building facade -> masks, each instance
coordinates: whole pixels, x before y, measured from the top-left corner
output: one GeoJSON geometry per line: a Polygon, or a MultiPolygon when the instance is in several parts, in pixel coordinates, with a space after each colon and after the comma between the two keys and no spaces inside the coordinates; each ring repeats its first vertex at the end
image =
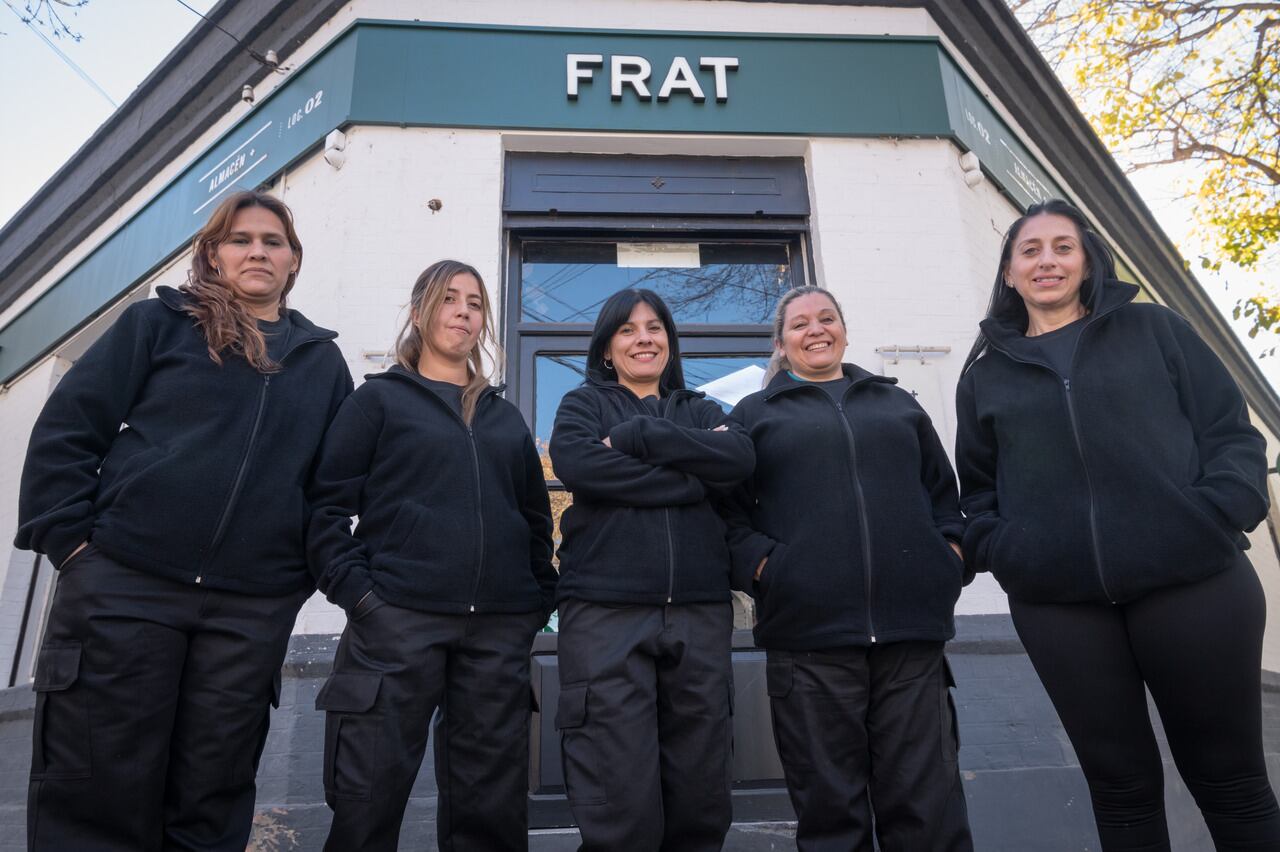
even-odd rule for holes
{"type": "MultiPolygon", "coordinates": [[[[674,305],[689,380],[726,405],[758,386],[776,296],[798,283],[827,286],[845,305],[850,359],[913,390],[949,447],[954,441],[954,387],[989,294],[1003,232],[1027,205],[1052,196],[1076,202],[1115,248],[1125,277],[1190,319],[1237,376],[1273,459],[1280,448],[1280,402],[1001,2],[739,2],[735,0],[490,0],[361,0],[299,4],[269,0],[223,0],[207,16],[259,53],[276,50],[280,68],[265,67],[209,23],[198,26],[122,108],[0,233],[0,542],[14,538],[19,473],[31,425],[55,382],[127,304],[185,280],[191,237],[226,192],[263,185],[293,207],[306,255],[290,304],[332,329],[356,378],[383,368],[416,275],[433,260],[454,256],[479,268],[498,311],[507,389],[544,449],[559,396],[580,380],[594,309],[619,286],[650,286],[674,305]]],[[[1013,632],[1004,595],[984,574],[959,599],[959,635],[951,647],[962,731],[961,765],[979,849],[1095,849],[1088,795],[1065,736],[1013,632]]],[[[261,769],[257,849],[317,849],[328,819],[320,789],[321,717],[311,705],[345,621],[341,611],[315,596],[297,619],[282,699],[261,769]]],[[[56,573],[41,557],[10,549],[0,555],[0,729],[0,848],[21,848],[32,666],[56,573]]],[[[762,659],[744,628],[735,637],[737,789],[732,849],[784,844],[789,813],[769,732],[762,659]]],[[[554,730],[539,712],[530,771],[531,815],[544,848],[572,848],[554,730]]],[[[1182,849],[1208,849],[1207,833],[1170,763],[1171,818],[1182,849]]],[[[1280,565],[1270,520],[1251,535],[1251,555],[1274,607],[1280,607],[1280,565]]],[[[434,823],[430,766],[424,766],[410,812],[406,843],[431,837],[434,823]]],[[[1280,721],[1280,629],[1270,630],[1263,653],[1268,725],[1280,721]]],[[[535,646],[535,694],[553,708],[556,688],[553,634],[535,646]]],[[[739,606],[739,627],[750,627],[750,608],[739,606]]]]}

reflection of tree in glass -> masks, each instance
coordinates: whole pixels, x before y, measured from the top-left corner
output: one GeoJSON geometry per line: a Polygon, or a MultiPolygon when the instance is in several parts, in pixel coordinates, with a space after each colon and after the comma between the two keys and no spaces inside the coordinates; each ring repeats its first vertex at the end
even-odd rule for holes
{"type": "Polygon", "coordinates": [[[708,265],[696,269],[660,268],[647,270],[633,282],[634,286],[651,288],[666,301],[675,316],[686,322],[714,322],[714,314],[723,314],[727,306],[734,305],[741,309],[735,313],[739,322],[769,323],[777,301],[790,287],[790,274],[787,264],[766,264],[745,263],[708,265]]]}
{"type": "MultiPolygon", "coordinates": [[[[561,518],[564,512],[572,502],[572,496],[568,491],[558,489],[549,491],[553,523],[553,539],[556,552],[552,562],[559,569],[558,552],[562,539],[560,529],[561,518]]],[[[541,463],[545,479],[549,481],[556,478],[552,466],[547,442],[541,439],[535,439],[535,444],[541,463]]]]}

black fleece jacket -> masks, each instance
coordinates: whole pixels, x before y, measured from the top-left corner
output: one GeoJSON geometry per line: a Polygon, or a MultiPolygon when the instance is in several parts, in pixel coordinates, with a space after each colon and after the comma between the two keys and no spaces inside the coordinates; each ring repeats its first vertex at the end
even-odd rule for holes
{"type": "Polygon", "coordinates": [[[325,437],[309,494],[315,508],[308,534],[308,553],[322,592],[349,613],[368,591],[402,607],[433,613],[550,613],[557,576],[551,564],[552,544],[550,505],[540,461],[527,427],[518,410],[490,388],[481,395],[470,427],[420,375],[396,365],[386,372],[372,375],[344,402],[325,437]],[[360,516],[353,535],[350,517],[360,516]]]}
{"type": "Polygon", "coordinates": [[[727,507],[736,589],[753,591],[757,600],[756,642],[760,647],[799,651],[902,641],[945,641],[954,635],[953,609],[962,584],[963,563],[948,544],[964,534],[954,473],[927,413],[892,378],[875,375],[847,363],[842,369],[851,382],[839,404],[822,388],[779,372],[765,389],[741,400],[730,416],[750,434],[758,455],[755,473],[727,507]],[[758,564],[769,557],[758,585],[751,581],[758,564]]]}
{"type": "Polygon", "coordinates": [[[555,473],[575,498],[561,519],[560,580],[556,600],[579,599],[603,603],[680,604],[729,600],[729,558],[724,525],[708,495],[731,488],[750,474],[755,460],[750,440],[739,430],[713,431],[726,419],[720,407],[693,390],[677,390],[660,401],[661,417],[651,416],[639,398],[617,383],[593,377],[564,396],[557,413],[549,449],[555,473]]]}
{"type": "Polygon", "coordinates": [[[211,361],[204,336],[184,308],[187,296],[162,286],[157,297],[130,306],[64,377],[52,393],[34,427],[21,482],[17,546],[45,553],[59,566],[87,538],[110,557],[130,567],[183,582],[260,595],[290,594],[312,586],[304,551],[304,531],[309,512],[303,488],[325,428],[353,383],[332,331],[318,328],[296,311],[288,311],[293,328],[279,373],[260,374],[242,357],[224,352],[222,366],[211,361]]]}
{"type": "Polygon", "coordinates": [[[1243,397],[1225,368],[1184,319],[1160,305],[1131,302],[1138,288],[1114,280],[1106,284],[1099,308],[1088,318],[1078,340],[1069,382],[1037,358],[1021,330],[987,320],[981,325],[991,347],[963,376],[958,387],[957,461],[969,523],[963,548],[973,570],[991,570],[1010,597],[1031,602],[1128,601],[1163,586],[1201,579],[1227,567],[1248,544],[1241,531],[1254,528],[1268,509],[1263,437],[1250,425],[1243,397]]]}

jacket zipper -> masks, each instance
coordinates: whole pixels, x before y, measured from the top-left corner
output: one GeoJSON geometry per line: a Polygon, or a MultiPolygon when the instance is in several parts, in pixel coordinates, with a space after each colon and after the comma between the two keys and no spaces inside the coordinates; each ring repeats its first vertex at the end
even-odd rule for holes
{"type": "Polygon", "coordinates": [[[202,583],[204,571],[210,563],[225,534],[229,521],[243,485],[250,458],[254,448],[264,415],[271,374],[264,374],[259,396],[257,409],[252,428],[226,503],[208,548],[201,569],[193,581],[197,584],[202,583]]]}
{"type": "Polygon", "coordinates": [[[1084,469],[1089,496],[1089,512],[1091,535],[1095,561],[1095,567],[1100,584],[1106,598],[1113,603],[1116,603],[1107,586],[1104,573],[1097,523],[1096,503],[1090,470],[1085,456],[1069,378],[1063,378],[1064,393],[1077,451],[1084,469]]]}
{"type": "MultiPolygon", "coordinates": [[[[478,453],[474,429],[433,390],[420,381],[418,375],[407,370],[403,373],[392,372],[391,375],[403,376],[407,380],[414,383],[436,400],[459,424],[466,432],[471,455],[476,497],[476,513],[478,528],[478,554],[471,600],[468,606],[468,613],[477,612],[478,599],[483,573],[485,549],[482,486],[478,453]]],[[[482,392],[476,403],[475,417],[479,414],[480,406],[493,390],[489,389],[482,392]]]]}
{"type": "MultiPolygon", "coordinates": [[[[858,474],[858,467],[855,435],[845,415],[843,400],[835,403],[839,420],[845,431],[850,450],[853,484],[857,503],[863,550],[867,625],[871,644],[877,642],[872,612],[873,579],[869,524],[866,512],[865,497],[858,474]]],[[[817,389],[826,397],[825,390],[817,389]]],[[[846,388],[846,395],[853,387],[846,388]]]]}
{"type": "Polygon", "coordinates": [[[485,542],[481,480],[477,449],[474,432],[471,426],[466,427],[473,464],[476,492],[476,503],[479,537],[479,552],[472,598],[468,612],[475,613],[476,609],[483,571],[485,547],[485,542]]]}
{"type": "MultiPolygon", "coordinates": [[[[994,347],[1011,360],[1045,369],[1061,381],[1073,438],[1086,480],[1086,486],[1089,496],[1089,511],[1091,542],[1095,564],[1095,571],[1104,595],[1109,602],[1115,603],[1106,582],[1097,523],[1096,499],[1090,470],[1084,451],[1080,428],[1074,404],[1070,378],[1062,376],[1048,364],[1020,357],[1004,348],[997,345],[994,347]]],[[[1069,362],[1070,370],[1074,373],[1076,358],[1083,335],[1095,321],[1102,318],[1107,313],[1100,313],[1091,317],[1081,329],[1073,347],[1069,362]]],[[[989,342],[995,343],[988,337],[989,342]]]]}
{"type": "MultiPolygon", "coordinates": [[[[668,560],[668,592],[666,598],[666,605],[673,604],[674,593],[675,553],[669,507],[663,507],[664,525],[668,560]]],[[[660,410],[663,419],[669,419],[670,411],[675,399],[681,395],[681,390],[677,390],[661,403],[660,410]]],[[[641,415],[649,415],[649,411],[640,401],[636,394],[629,389],[618,385],[619,389],[625,391],[628,397],[634,401],[641,415]]]]}

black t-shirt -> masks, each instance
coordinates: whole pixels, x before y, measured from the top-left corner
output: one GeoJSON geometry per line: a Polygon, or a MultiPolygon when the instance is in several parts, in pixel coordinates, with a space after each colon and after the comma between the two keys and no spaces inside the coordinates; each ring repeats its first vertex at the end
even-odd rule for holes
{"type": "Polygon", "coordinates": [[[846,376],[841,376],[840,378],[828,381],[813,383],[820,387],[830,395],[833,400],[838,403],[842,401],[845,391],[851,386],[852,380],[846,376]]]}
{"type": "Polygon", "coordinates": [[[257,322],[259,330],[263,333],[266,343],[268,356],[278,364],[288,349],[289,342],[293,329],[293,325],[286,311],[281,311],[279,318],[275,321],[268,321],[260,319],[257,322]]]}
{"type": "Polygon", "coordinates": [[[427,386],[441,397],[458,416],[462,417],[462,395],[464,386],[422,377],[427,386]]]}
{"type": "Polygon", "coordinates": [[[790,376],[798,381],[807,382],[822,389],[837,403],[841,402],[845,392],[853,381],[848,377],[842,374],[839,378],[827,381],[816,381],[810,382],[800,377],[793,372],[789,372],[790,376]]]}
{"type": "Polygon", "coordinates": [[[1038,354],[1064,379],[1070,379],[1071,361],[1076,345],[1085,322],[1085,318],[1080,318],[1058,329],[1026,339],[1034,351],[1038,354]]]}
{"type": "Polygon", "coordinates": [[[662,417],[661,404],[661,399],[656,395],[642,397],[641,402],[645,407],[648,413],[653,416],[658,417],[662,417]]]}

